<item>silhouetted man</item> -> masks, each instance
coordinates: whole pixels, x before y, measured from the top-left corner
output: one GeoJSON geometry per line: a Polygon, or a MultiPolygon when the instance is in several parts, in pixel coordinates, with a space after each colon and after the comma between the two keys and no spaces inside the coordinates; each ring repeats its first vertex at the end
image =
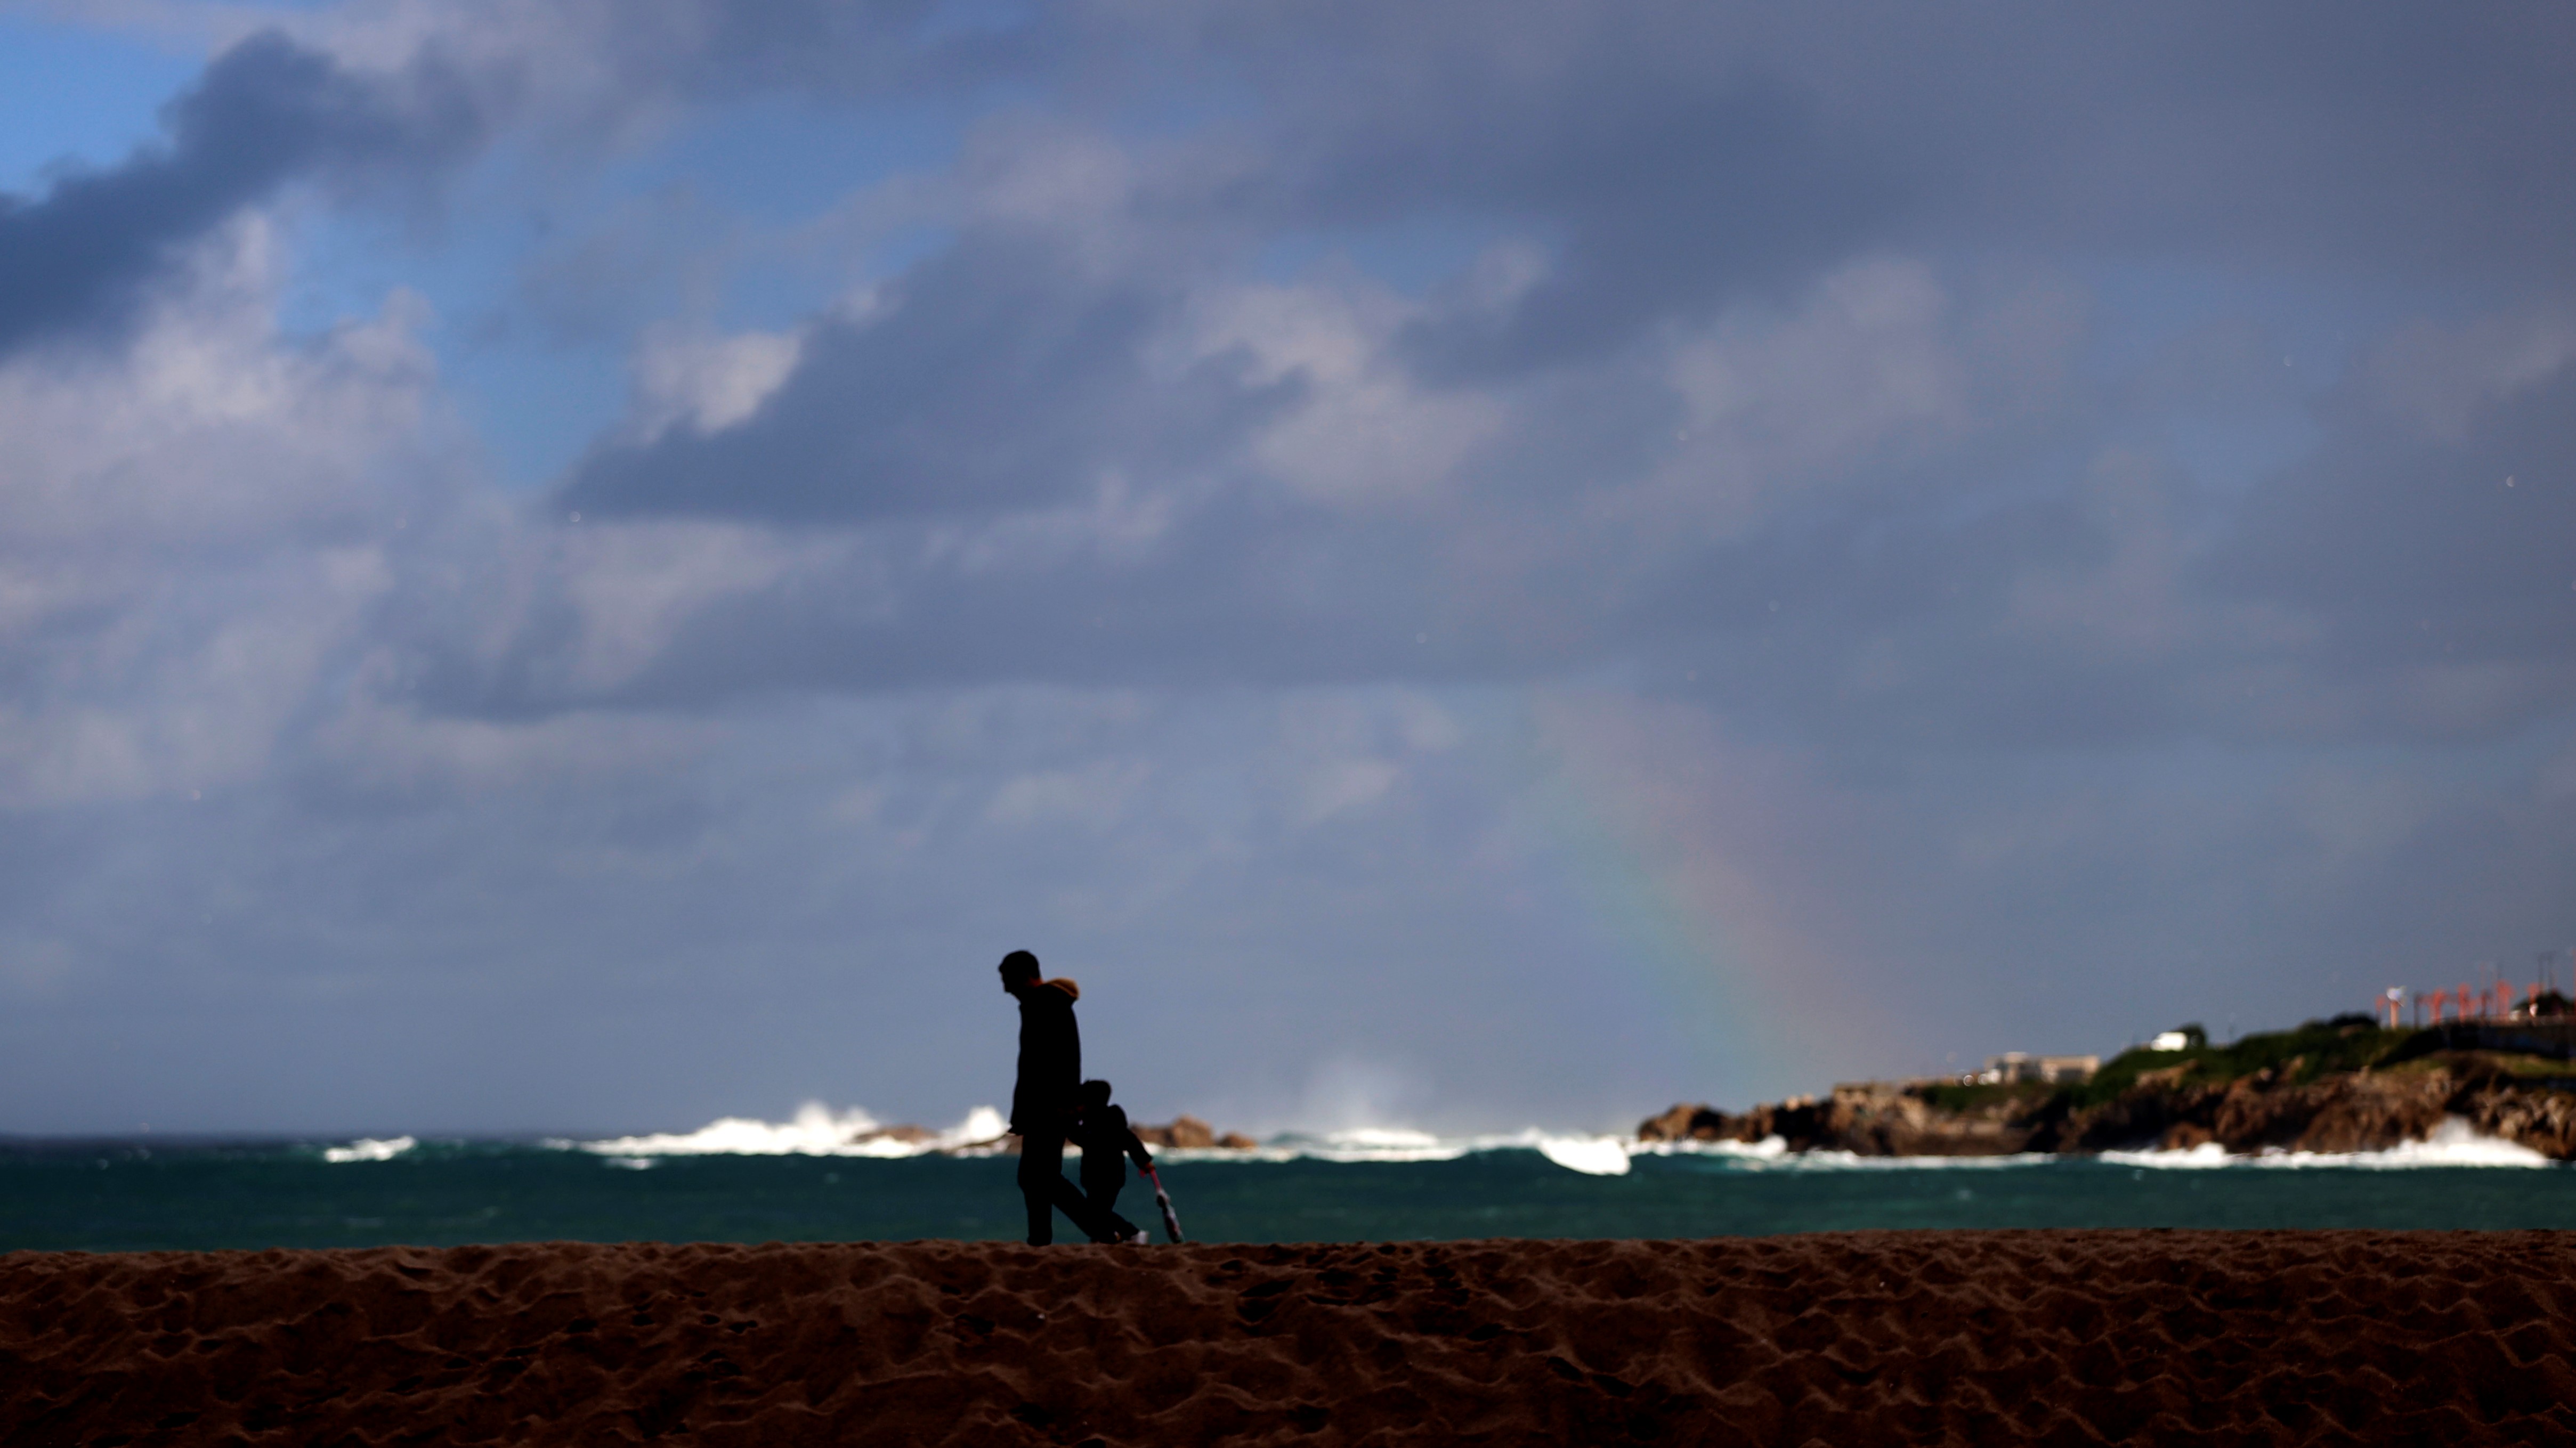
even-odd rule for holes
{"type": "Polygon", "coordinates": [[[1097,1079],[1081,1082],[1080,1111],[1071,1139],[1082,1149],[1081,1184],[1089,1209],[1115,1242],[1143,1243],[1146,1235],[1136,1225],[1115,1212],[1115,1202],[1126,1181],[1126,1163],[1131,1158],[1140,1170],[1151,1172],[1154,1164],[1146,1147],[1133,1130],[1123,1109],[1111,1103],[1112,1083],[1097,1079]]]}
{"type": "Polygon", "coordinates": [[[1047,1245],[1053,1240],[1052,1210],[1061,1209],[1091,1240],[1105,1240],[1104,1226],[1061,1170],[1065,1140],[1074,1125],[1081,1077],[1079,1033],[1073,1007],[1080,991],[1071,979],[1042,980],[1038,958],[1021,949],[1004,957],[999,967],[1003,989],[1017,1000],[1021,1015],[1017,1077],[1012,1099],[1011,1130],[1022,1138],[1017,1180],[1026,1201],[1029,1245],[1047,1245]]]}

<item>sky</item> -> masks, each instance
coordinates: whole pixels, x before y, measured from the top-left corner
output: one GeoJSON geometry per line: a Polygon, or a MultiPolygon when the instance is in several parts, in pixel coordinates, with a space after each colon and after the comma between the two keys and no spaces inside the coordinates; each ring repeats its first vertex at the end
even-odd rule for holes
{"type": "Polygon", "coordinates": [[[2107,1052],[2189,1020],[2224,1038],[2559,960],[2576,928],[2576,14],[2559,5],[1419,3],[927,0],[0,1],[0,1133],[669,1130],[816,1101],[939,1126],[1008,1096],[1015,1020],[993,965],[1016,947],[1080,982],[1088,1064],[1142,1120],[1191,1111],[1224,1128],[1622,1129],[1678,1100],[1730,1107],[2028,1052],[2107,1052]]]}

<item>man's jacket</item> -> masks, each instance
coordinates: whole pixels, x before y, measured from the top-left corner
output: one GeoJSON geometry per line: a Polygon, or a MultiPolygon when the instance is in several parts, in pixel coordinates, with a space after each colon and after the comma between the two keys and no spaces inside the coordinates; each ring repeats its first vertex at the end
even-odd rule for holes
{"type": "Polygon", "coordinates": [[[1068,1130],[1076,1109],[1081,1071],[1079,1035],[1073,1005],[1080,991],[1072,979],[1058,978],[1034,985],[1019,995],[1021,1019],[1017,1076],[1011,1107],[1011,1130],[1024,1135],[1041,1132],[1060,1136],[1068,1130]]]}

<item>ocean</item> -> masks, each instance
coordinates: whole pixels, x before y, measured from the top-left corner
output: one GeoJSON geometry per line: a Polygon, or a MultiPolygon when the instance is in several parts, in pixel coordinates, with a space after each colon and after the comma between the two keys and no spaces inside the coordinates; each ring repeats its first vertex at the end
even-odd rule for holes
{"type": "MultiPolygon", "coordinates": [[[[1191,1241],[1253,1243],[1491,1238],[1678,1238],[1839,1230],[2075,1227],[2508,1229],[2576,1227],[2576,1173],[2510,1146],[2452,1132],[2430,1144],[2352,1156],[2228,1158],[2211,1150],[2079,1158],[1873,1159],[1750,1148],[1672,1151],[1604,1138],[1521,1136],[1448,1141],[1416,1132],[1277,1137],[1254,1156],[1167,1152],[1160,1170],[1191,1241]]],[[[521,1140],[0,1140],[0,1250],[134,1250],[461,1244],[523,1241],[1015,1240],[1023,1230],[1012,1157],[947,1155],[879,1137],[817,1141],[712,1128],[695,1134],[589,1142],[521,1140]]],[[[1119,1203],[1125,1216],[1155,1222],[1151,1188],[1136,1177],[1119,1203]]]]}

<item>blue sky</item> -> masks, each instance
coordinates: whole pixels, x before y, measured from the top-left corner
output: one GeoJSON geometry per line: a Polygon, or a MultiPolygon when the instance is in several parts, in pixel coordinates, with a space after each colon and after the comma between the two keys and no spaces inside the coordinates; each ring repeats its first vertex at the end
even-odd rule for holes
{"type": "Polygon", "coordinates": [[[204,61],[192,50],[23,12],[0,14],[0,176],[11,191],[23,194],[44,184],[46,167],[65,159],[112,160],[160,138],[156,115],[163,103],[192,80],[204,61]]]}
{"type": "Polygon", "coordinates": [[[0,846],[0,1131],[670,1129],[817,1100],[943,1124],[1006,1092],[1011,1021],[990,967],[1021,946],[1081,980],[1092,1061],[1148,1119],[1187,1109],[1231,1126],[1623,1127],[1677,1099],[1741,1104],[2016,1050],[2106,1050],[2186,1020],[2282,1025],[2576,945],[2576,408],[2568,21],[2557,8],[2056,7],[1191,4],[99,4],[0,5],[0,846]]]}

